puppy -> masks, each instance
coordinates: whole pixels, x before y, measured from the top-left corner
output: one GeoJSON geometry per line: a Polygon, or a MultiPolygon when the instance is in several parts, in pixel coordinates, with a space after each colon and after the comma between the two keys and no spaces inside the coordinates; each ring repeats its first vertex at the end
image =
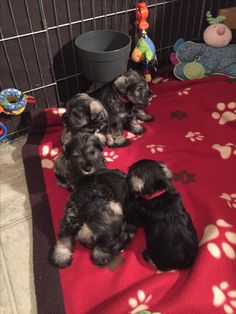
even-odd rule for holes
{"type": "Polygon", "coordinates": [[[67,137],[66,143],[62,147],[62,153],[55,159],[54,166],[54,170],[55,174],[58,184],[64,186],[70,191],[74,189],[77,183],[81,176],[87,175],[93,173],[99,169],[107,167],[102,152],[104,146],[96,136],[92,134],[86,132],[84,133],[78,132],[70,138],[67,137]]]}
{"type": "Polygon", "coordinates": [[[72,135],[67,133],[71,133],[74,134],[79,131],[82,132],[86,132],[94,134],[98,137],[104,145],[106,141],[106,134],[108,130],[108,116],[107,112],[99,100],[94,99],[85,93],[78,93],[68,102],[67,106],[67,110],[64,114],[62,118],[65,127],[62,133],[61,140],[64,145],[67,141],[67,138],[72,135]]]}
{"type": "Polygon", "coordinates": [[[104,169],[90,175],[82,177],[79,182],[77,189],[73,192],[65,208],[65,214],[60,224],[60,228],[57,242],[52,257],[53,263],[59,267],[66,267],[71,263],[73,248],[75,237],[84,245],[92,250],[92,259],[96,265],[103,266],[107,264],[117,255],[123,250],[130,240],[123,214],[123,206],[126,188],[126,175],[118,170],[112,170],[104,169]]]}
{"type": "Polygon", "coordinates": [[[180,195],[172,185],[170,181],[172,176],[170,171],[163,163],[152,160],[141,160],[130,166],[127,178],[131,196],[127,210],[127,220],[136,227],[143,225],[145,231],[147,247],[143,254],[144,259],[155,264],[158,269],[164,271],[172,269],[182,269],[190,267],[193,263],[197,254],[198,248],[198,241],[197,234],[190,217],[182,203],[180,195]]]}
{"type": "Polygon", "coordinates": [[[135,71],[130,69],[128,72],[123,75],[117,77],[114,81],[109,84],[105,85],[90,95],[100,100],[107,112],[109,117],[109,127],[110,127],[107,138],[107,145],[111,147],[121,146],[125,146],[129,144],[129,140],[124,137],[123,132],[124,129],[128,129],[135,134],[141,134],[145,131],[143,127],[139,125],[137,119],[144,121],[152,121],[153,117],[143,111],[151,101],[151,92],[144,76],[135,71]]]}

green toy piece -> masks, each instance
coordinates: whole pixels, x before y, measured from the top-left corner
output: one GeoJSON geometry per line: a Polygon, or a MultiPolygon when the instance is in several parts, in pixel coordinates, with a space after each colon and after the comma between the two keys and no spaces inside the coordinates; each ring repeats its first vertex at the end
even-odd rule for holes
{"type": "Polygon", "coordinates": [[[209,25],[220,23],[221,23],[225,20],[225,16],[218,16],[215,18],[213,18],[211,13],[209,12],[211,11],[207,11],[206,14],[206,18],[209,25]]]}

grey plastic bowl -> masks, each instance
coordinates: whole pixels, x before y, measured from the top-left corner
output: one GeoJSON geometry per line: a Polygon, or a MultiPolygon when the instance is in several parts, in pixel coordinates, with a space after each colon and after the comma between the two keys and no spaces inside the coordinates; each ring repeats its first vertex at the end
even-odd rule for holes
{"type": "Polygon", "coordinates": [[[81,63],[83,72],[86,77],[91,81],[104,82],[108,82],[113,80],[117,76],[126,72],[127,68],[131,44],[131,38],[126,34],[121,32],[110,30],[98,30],[94,31],[86,32],[76,38],[75,43],[80,63],[81,63]]]}

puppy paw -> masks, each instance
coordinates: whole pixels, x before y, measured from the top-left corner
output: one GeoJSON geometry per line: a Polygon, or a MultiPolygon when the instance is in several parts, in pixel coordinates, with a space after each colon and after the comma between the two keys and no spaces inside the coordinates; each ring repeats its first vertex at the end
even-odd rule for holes
{"type": "Polygon", "coordinates": [[[138,124],[135,125],[130,128],[131,133],[139,135],[144,133],[146,130],[144,127],[138,124]]]}
{"type": "Polygon", "coordinates": [[[95,264],[99,266],[104,266],[110,263],[114,257],[112,254],[106,253],[96,248],[93,251],[92,255],[92,259],[95,264]]]}
{"type": "Polygon", "coordinates": [[[116,146],[114,147],[122,147],[127,146],[131,143],[127,138],[123,137],[119,137],[115,139],[115,144],[116,146]]]}
{"type": "Polygon", "coordinates": [[[150,122],[155,120],[155,117],[153,115],[147,114],[145,118],[146,119],[142,121],[146,122],[150,122]]]}
{"type": "Polygon", "coordinates": [[[137,112],[137,118],[142,121],[147,122],[153,121],[154,120],[154,116],[151,116],[153,115],[147,113],[143,110],[139,109],[137,112]]]}
{"type": "Polygon", "coordinates": [[[51,260],[54,265],[60,268],[64,268],[70,265],[72,261],[72,252],[66,247],[60,244],[57,244],[54,249],[51,260]]]}
{"type": "Polygon", "coordinates": [[[141,121],[148,122],[154,121],[155,120],[154,116],[153,116],[150,114],[146,114],[140,117],[138,117],[141,121]]]}

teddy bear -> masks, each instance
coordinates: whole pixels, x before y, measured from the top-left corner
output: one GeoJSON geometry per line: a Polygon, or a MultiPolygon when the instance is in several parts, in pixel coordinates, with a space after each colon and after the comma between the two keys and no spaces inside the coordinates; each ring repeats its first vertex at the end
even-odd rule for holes
{"type": "Polygon", "coordinates": [[[202,78],[208,76],[215,74],[219,74],[226,75],[233,78],[236,78],[236,44],[229,44],[232,38],[232,32],[226,25],[222,24],[225,18],[224,16],[219,16],[214,19],[209,11],[206,14],[209,25],[204,31],[203,35],[204,43],[196,43],[191,41],[181,42],[176,52],[176,63],[174,69],[174,75],[181,80],[202,78]]]}

